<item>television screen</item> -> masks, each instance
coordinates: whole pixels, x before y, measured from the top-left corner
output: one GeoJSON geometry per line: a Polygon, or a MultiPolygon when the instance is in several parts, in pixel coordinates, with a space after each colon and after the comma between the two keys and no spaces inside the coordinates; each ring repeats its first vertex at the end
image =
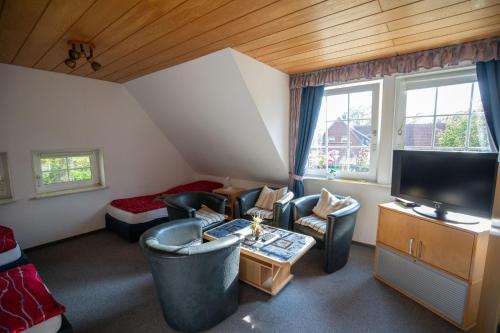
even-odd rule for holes
{"type": "Polygon", "coordinates": [[[393,171],[391,195],[425,205],[433,207],[438,206],[443,210],[491,218],[497,171],[497,153],[448,152],[395,150],[393,157],[393,171]]]}

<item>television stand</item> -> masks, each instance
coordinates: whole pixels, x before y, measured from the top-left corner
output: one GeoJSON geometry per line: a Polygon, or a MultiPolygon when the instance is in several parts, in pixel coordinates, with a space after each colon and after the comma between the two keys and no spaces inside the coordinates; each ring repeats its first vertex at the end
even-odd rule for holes
{"type": "Polygon", "coordinates": [[[481,222],[478,219],[472,216],[465,215],[446,211],[439,209],[434,209],[430,207],[424,206],[413,207],[414,211],[419,214],[430,218],[445,221],[450,223],[463,224],[477,224],[481,222]]]}

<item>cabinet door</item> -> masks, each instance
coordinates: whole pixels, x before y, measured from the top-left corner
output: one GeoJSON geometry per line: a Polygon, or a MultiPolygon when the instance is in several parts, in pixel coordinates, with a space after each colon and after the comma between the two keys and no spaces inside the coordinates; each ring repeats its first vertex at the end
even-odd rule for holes
{"type": "Polygon", "coordinates": [[[419,237],[419,242],[417,252],[418,257],[422,261],[460,277],[464,279],[468,279],[469,275],[474,244],[474,235],[463,231],[426,221],[420,220],[419,237]]]}
{"type": "Polygon", "coordinates": [[[400,251],[414,256],[416,255],[418,230],[418,224],[415,218],[410,216],[393,211],[388,209],[380,208],[377,241],[400,251]]]}

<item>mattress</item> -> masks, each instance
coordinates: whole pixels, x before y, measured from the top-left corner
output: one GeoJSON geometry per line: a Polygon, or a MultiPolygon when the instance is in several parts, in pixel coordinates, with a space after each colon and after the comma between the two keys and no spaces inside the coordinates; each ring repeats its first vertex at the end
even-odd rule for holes
{"type": "Polygon", "coordinates": [[[21,250],[18,244],[15,244],[17,245],[13,248],[9,250],[0,253],[0,266],[2,266],[8,264],[17,260],[21,258],[22,254],[21,250]]]}
{"type": "Polygon", "coordinates": [[[143,212],[137,213],[133,213],[116,207],[111,204],[108,204],[107,209],[107,213],[116,219],[129,224],[138,224],[148,222],[160,218],[167,217],[168,215],[166,207],[158,208],[151,210],[143,212]]]}
{"type": "Polygon", "coordinates": [[[203,180],[177,186],[161,193],[136,197],[119,199],[113,200],[107,207],[107,213],[114,218],[120,221],[130,224],[138,224],[152,221],[156,219],[168,217],[167,210],[164,203],[160,201],[154,201],[163,194],[174,194],[186,192],[200,191],[209,192],[217,188],[223,187],[221,183],[203,180]]]}
{"type": "Polygon", "coordinates": [[[62,316],[58,315],[38,324],[33,326],[26,330],[22,331],[22,333],[54,333],[58,332],[61,327],[62,321],[62,316]]]}

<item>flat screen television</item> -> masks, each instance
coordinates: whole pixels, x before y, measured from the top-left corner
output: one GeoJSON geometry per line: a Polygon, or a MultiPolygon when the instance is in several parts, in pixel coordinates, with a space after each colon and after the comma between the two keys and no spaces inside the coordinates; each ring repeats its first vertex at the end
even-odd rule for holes
{"type": "Polygon", "coordinates": [[[497,171],[497,153],[448,152],[424,151],[394,150],[393,157],[393,168],[391,192],[392,196],[414,202],[423,206],[413,208],[418,213],[430,217],[457,223],[473,223],[479,220],[453,213],[460,213],[474,216],[490,218],[492,213],[497,171]]]}

